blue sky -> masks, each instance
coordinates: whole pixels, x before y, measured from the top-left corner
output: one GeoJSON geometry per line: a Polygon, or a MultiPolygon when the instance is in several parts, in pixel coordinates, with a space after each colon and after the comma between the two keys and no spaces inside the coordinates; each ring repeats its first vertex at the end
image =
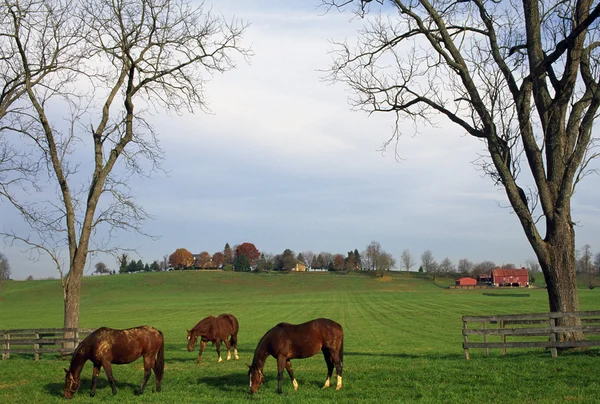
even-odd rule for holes
{"type": "MultiPolygon", "coordinates": [[[[284,250],[343,253],[356,249],[361,251],[372,241],[377,241],[399,261],[402,250],[409,249],[417,261],[424,250],[430,249],[438,262],[447,257],[456,264],[460,258],[520,265],[534,256],[515,215],[511,213],[503,190],[481,175],[472,163],[483,150],[483,143],[464,135],[457,127],[440,119],[438,127],[420,127],[416,136],[412,124],[405,124],[398,150],[402,160],[396,160],[393,149],[381,154],[379,148],[392,135],[393,115],[372,115],[351,111],[347,101],[349,93],[343,84],[326,84],[322,79],[331,62],[331,39],[352,38],[361,22],[337,11],[325,15],[316,7],[320,0],[224,1],[214,1],[214,11],[252,23],[243,37],[254,53],[249,65],[240,60],[237,69],[216,77],[205,87],[211,113],[155,116],[154,121],[166,158],[163,166],[170,174],[158,174],[150,179],[136,179],[131,185],[139,203],[155,218],[145,224],[144,230],[160,239],[155,241],[138,235],[121,233],[115,243],[121,247],[138,249],[132,258],[150,262],[183,247],[194,253],[221,251],[226,243],[253,242],[260,251],[278,254],[284,250]]],[[[590,176],[581,183],[573,199],[573,216],[577,224],[577,248],[589,243],[594,251],[600,225],[598,176],[590,176]]],[[[3,246],[15,279],[58,277],[57,271],[45,260],[30,262],[17,246],[3,246]]],[[[3,225],[20,226],[7,204],[0,204],[3,225]]],[[[99,259],[115,270],[118,265],[108,256],[90,260],[89,273],[99,259]]]]}

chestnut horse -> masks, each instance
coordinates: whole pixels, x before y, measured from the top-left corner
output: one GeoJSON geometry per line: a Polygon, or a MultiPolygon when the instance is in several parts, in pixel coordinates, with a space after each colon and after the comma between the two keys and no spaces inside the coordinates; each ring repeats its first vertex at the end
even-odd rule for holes
{"type": "Polygon", "coordinates": [[[80,375],[86,361],[90,360],[93,364],[93,372],[90,396],[95,396],[96,383],[102,366],[105,371],[111,387],[113,395],[117,393],[115,382],[112,372],[111,364],[124,364],[131,363],[143,355],[144,361],[144,376],[142,384],[136,394],[142,394],[153,369],[156,377],[156,391],[160,391],[164,370],[164,338],[162,332],[150,326],[141,326],[122,330],[103,327],[96,330],[86,337],[78,346],[73,353],[69,370],[65,369],[64,397],[71,399],[80,387],[80,375]]]}
{"type": "Polygon", "coordinates": [[[203,319],[194,326],[191,330],[187,330],[187,336],[188,344],[187,348],[189,352],[193,351],[199,335],[201,339],[199,355],[196,362],[199,364],[201,360],[203,352],[208,342],[213,342],[216,346],[218,357],[218,363],[222,362],[220,350],[221,341],[224,342],[227,348],[227,360],[231,359],[230,348],[234,347],[234,356],[237,361],[239,358],[237,348],[237,336],[239,327],[238,320],[232,314],[222,314],[217,317],[211,315],[203,319]],[[231,339],[228,341],[228,336],[231,339]]]}
{"type": "Polygon", "coordinates": [[[322,351],[328,369],[328,373],[323,388],[329,387],[334,365],[337,373],[337,390],[342,389],[343,347],[343,331],[341,325],[329,319],[320,318],[297,325],[284,323],[278,324],[266,333],[259,342],[255,351],[253,361],[249,366],[250,394],[254,394],[264,381],[263,367],[269,354],[277,360],[278,378],[278,393],[282,393],[282,381],[284,368],[287,370],[295,390],[299,389],[289,360],[297,358],[308,358],[322,351]]]}

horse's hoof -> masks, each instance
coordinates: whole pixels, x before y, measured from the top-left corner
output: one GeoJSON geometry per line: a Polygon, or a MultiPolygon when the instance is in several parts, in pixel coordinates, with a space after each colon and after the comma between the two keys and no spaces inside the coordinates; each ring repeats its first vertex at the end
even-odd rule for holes
{"type": "Polygon", "coordinates": [[[133,393],[137,396],[138,396],[144,393],[143,392],[142,390],[137,390],[133,393]]]}
{"type": "Polygon", "coordinates": [[[90,397],[94,397],[95,396],[95,392],[90,392],[90,397]]]}
{"type": "Polygon", "coordinates": [[[343,387],[340,385],[336,387],[336,390],[339,390],[343,387]]]}

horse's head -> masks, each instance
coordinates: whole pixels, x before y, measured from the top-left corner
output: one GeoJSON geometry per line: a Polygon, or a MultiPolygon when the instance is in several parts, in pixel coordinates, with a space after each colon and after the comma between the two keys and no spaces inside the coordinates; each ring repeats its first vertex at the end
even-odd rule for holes
{"type": "Polygon", "coordinates": [[[187,349],[189,352],[193,351],[194,348],[197,342],[198,335],[194,333],[190,330],[187,330],[187,336],[188,344],[187,349]]]}
{"type": "Polygon", "coordinates": [[[259,389],[262,384],[264,380],[264,376],[263,371],[253,364],[254,365],[250,365],[246,364],[249,368],[248,374],[249,376],[249,385],[250,389],[249,393],[254,394],[259,389]]]}
{"type": "Polygon", "coordinates": [[[66,373],[65,377],[64,394],[64,398],[71,399],[78,390],[80,386],[80,380],[79,376],[71,372],[66,369],[64,369],[66,373]]]}

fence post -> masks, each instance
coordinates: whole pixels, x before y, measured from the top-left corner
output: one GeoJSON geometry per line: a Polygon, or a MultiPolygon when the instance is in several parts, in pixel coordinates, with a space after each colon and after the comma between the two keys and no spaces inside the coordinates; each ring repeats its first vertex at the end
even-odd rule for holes
{"type": "Polygon", "coordinates": [[[35,332],[34,335],[34,337],[36,341],[34,344],[34,359],[35,361],[39,360],[39,342],[40,336],[39,332],[35,332]]]}
{"type": "MultiPolygon", "coordinates": [[[[502,354],[505,355],[506,355],[506,345],[505,347],[506,341],[506,335],[503,333],[501,336],[501,342],[503,343],[502,354]]],[[[500,320],[500,329],[504,329],[504,320],[500,320]]]]}
{"type": "Polygon", "coordinates": [[[464,351],[465,359],[468,360],[470,359],[469,351],[466,345],[468,342],[468,337],[465,331],[468,327],[467,323],[468,322],[463,319],[463,328],[464,346],[464,351]]]}
{"type": "Polygon", "coordinates": [[[3,349],[7,352],[3,351],[2,356],[2,360],[8,359],[10,356],[9,349],[10,351],[10,344],[9,342],[10,338],[10,334],[6,333],[3,336],[3,349]]]}
{"type": "Polygon", "coordinates": [[[555,344],[557,340],[557,334],[555,330],[556,324],[556,319],[554,318],[549,318],[550,328],[550,334],[551,348],[550,348],[553,359],[557,357],[557,349],[555,344]]]}
{"type": "MultiPolygon", "coordinates": [[[[484,342],[486,345],[488,341],[487,337],[487,334],[484,330],[484,337],[483,335],[484,342]]],[[[489,353],[489,348],[486,347],[484,351],[485,352],[485,356],[487,357],[489,353]]],[[[486,325],[487,321],[485,319],[483,322],[483,329],[486,330],[486,325]]]]}

